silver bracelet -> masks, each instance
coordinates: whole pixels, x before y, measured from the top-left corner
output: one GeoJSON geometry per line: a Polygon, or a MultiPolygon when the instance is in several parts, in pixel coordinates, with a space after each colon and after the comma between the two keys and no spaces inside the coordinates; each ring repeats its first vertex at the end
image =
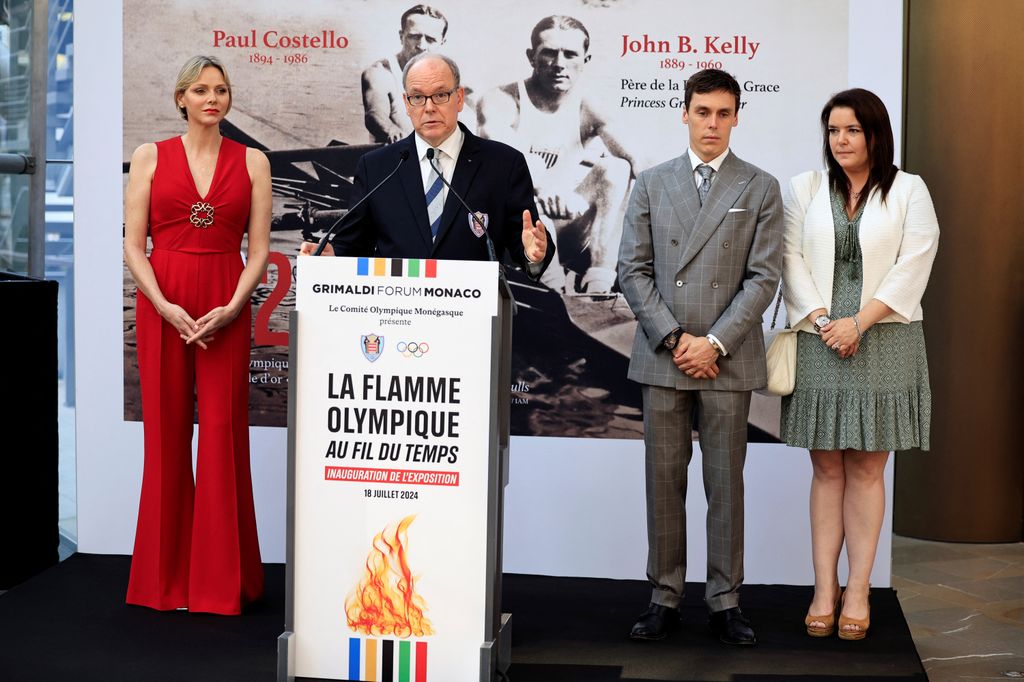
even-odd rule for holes
{"type": "Polygon", "coordinates": [[[859,322],[857,314],[854,314],[853,318],[858,335],[858,340],[862,340],[863,336],[859,322]]]}

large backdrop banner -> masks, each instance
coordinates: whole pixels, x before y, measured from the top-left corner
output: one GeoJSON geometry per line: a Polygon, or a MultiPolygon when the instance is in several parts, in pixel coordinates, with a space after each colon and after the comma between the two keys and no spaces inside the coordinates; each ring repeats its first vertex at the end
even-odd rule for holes
{"type": "MultiPolygon", "coordinates": [[[[287,314],[294,307],[297,246],[345,214],[356,161],[362,153],[409,133],[398,74],[405,55],[436,48],[458,61],[467,95],[462,121],[477,134],[504,140],[522,150],[529,161],[539,207],[558,241],[559,261],[539,284],[511,275],[520,313],[515,318],[511,457],[503,536],[505,571],[548,575],[644,578],[646,553],[643,446],[639,387],[626,382],[627,352],[636,324],[618,293],[613,272],[624,201],[637,171],[685,152],[687,131],[681,120],[684,79],[708,65],[734,73],[742,87],[742,103],[731,146],[736,155],[773,173],[786,188],[790,176],[821,165],[819,112],[831,93],[857,85],[879,93],[895,122],[902,121],[902,3],[885,0],[732,0],[710,7],[695,0],[445,0],[405,16],[412,0],[220,0],[115,0],[76,7],[75,97],[77,138],[75,170],[78,538],[80,552],[131,553],[142,473],[143,446],[134,340],[135,293],[122,263],[124,165],[137,145],[178,135],[185,131],[171,95],[180,64],[196,53],[222,58],[233,83],[233,105],[222,132],[266,152],[272,163],[274,198],[271,268],[253,298],[250,431],[254,495],[263,560],[285,560],[287,314]]],[[[752,442],[746,464],[746,581],[806,585],[811,579],[807,495],[811,471],[806,452],[773,442],[778,429],[778,401],[756,399],[750,417],[752,442]]],[[[700,465],[693,465],[688,493],[689,581],[703,581],[704,499],[700,465]]],[[[888,585],[889,535],[883,531],[873,585],[888,585]]]]}
{"type": "MultiPolygon", "coordinates": [[[[224,0],[213,6],[197,0],[137,0],[124,6],[124,160],[137,145],[184,132],[171,96],[178,67],[192,54],[210,54],[222,60],[233,84],[233,104],[223,128],[226,135],[266,151],[272,165],[274,198],[271,264],[267,280],[254,295],[250,422],[253,426],[284,426],[287,384],[287,315],[294,305],[295,257],[301,240],[317,236],[345,213],[355,164],[362,153],[412,132],[401,97],[401,64],[420,50],[439,50],[459,63],[467,101],[460,118],[471,131],[512,144],[527,156],[542,216],[556,237],[559,259],[538,285],[513,275],[513,289],[520,306],[514,336],[512,435],[623,438],[642,438],[639,389],[624,378],[636,323],[617,288],[614,270],[625,202],[638,171],[685,152],[686,137],[681,118],[686,77],[704,67],[722,68],[734,74],[743,89],[738,128],[734,132],[733,152],[784,179],[804,169],[818,154],[817,130],[796,112],[813,111],[846,82],[848,3],[811,0],[750,0],[729,2],[729,12],[697,12],[698,4],[644,0],[497,1],[486,4],[460,0],[411,7],[409,0],[283,3],[267,0],[224,0]],[[799,31],[800,26],[844,27],[836,31],[799,31]]],[[[124,269],[124,413],[126,420],[141,420],[134,328],[135,287],[124,269]]],[[[752,439],[777,443],[778,400],[756,396],[750,413],[752,439]]]]}

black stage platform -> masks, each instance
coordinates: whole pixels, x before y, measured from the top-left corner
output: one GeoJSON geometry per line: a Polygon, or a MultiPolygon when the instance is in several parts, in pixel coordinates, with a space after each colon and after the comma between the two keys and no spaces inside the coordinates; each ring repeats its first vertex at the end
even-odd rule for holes
{"type": "MultiPolygon", "coordinates": [[[[738,649],[721,644],[709,634],[701,601],[702,585],[688,586],[683,627],[661,642],[635,643],[625,635],[650,596],[645,582],[505,575],[503,609],[513,614],[513,659],[510,682],[727,681],[887,680],[923,682],[927,680],[893,590],[872,591],[872,628],[862,642],[812,639],[804,634],[802,620],[811,593],[808,587],[750,586],[743,589],[743,608],[756,627],[760,643],[753,649],[738,649]]],[[[161,613],[123,604],[129,566],[129,557],[79,554],[0,596],[0,681],[9,682],[72,680],[79,682],[274,681],[276,666],[275,640],[283,628],[284,570],[282,565],[266,565],[266,599],[238,618],[176,612],[161,613]]]]}

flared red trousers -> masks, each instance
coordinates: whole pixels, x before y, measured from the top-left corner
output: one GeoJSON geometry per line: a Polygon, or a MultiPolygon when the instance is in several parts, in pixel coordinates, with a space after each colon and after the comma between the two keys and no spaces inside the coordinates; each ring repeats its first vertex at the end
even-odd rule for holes
{"type": "MultiPolygon", "coordinates": [[[[263,576],[253,502],[248,434],[248,379],[251,313],[247,305],[231,324],[216,331],[206,350],[182,341],[177,330],[164,320],[140,291],[137,300],[137,332],[144,429],[144,469],[136,535],[126,602],[162,610],[180,609],[229,615],[239,614],[243,605],[262,596],[263,576]],[[195,473],[192,468],[193,415],[198,406],[198,443],[195,473]]],[[[165,298],[185,309],[194,320],[231,299],[243,266],[238,253],[191,253],[154,248],[150,260],[165,298]]]]}

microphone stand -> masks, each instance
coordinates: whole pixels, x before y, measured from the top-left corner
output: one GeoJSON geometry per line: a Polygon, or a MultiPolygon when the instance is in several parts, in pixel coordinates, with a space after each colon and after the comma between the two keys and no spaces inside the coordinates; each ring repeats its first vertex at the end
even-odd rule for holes
{"type": "Polygon", "coordinates": [[[487,227],[477,213],[473,211],[465,201],[445,178],[441,169],[436,163],[435,150],[431,147],[426,151],[426,156],[431,167],[438,176],[442,182],[463,206],[467,211],[473,221],[482,231],[485,238],[488,255],[491,262],[497,263],[499,275],[499,287],[504,291],[511,302],[513,315],[517,314],[517,305],[506,276],[504,264],[497,259],[495,248],[487,227]]]}
{"type": "Polygon", "coordinates": [[[344,215],[334,222],[321,239],[313,255],[320,256],[337,227],[349,216],[364,202],[395,174],[410,155],[408,150],[403,150],[398,163],[391,172],[387,175],[368,192],[355,203],[344,215]]]}

